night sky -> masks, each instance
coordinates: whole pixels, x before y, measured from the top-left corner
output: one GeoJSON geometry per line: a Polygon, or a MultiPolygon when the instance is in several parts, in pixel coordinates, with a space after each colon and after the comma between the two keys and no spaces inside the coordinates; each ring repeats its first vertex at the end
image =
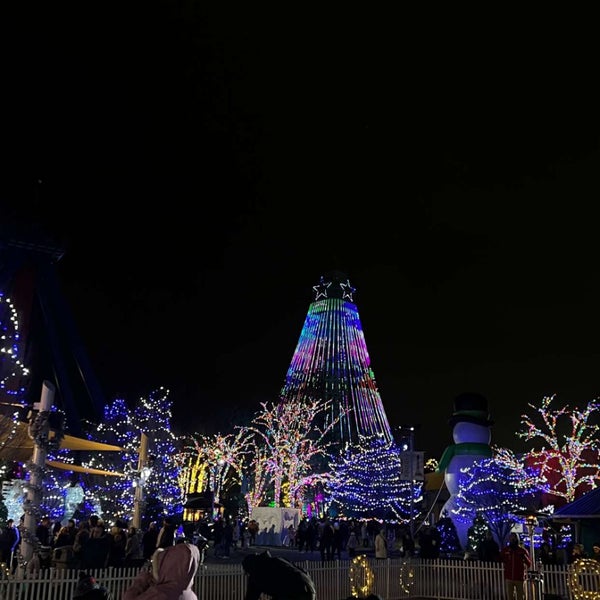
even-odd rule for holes
{"type": "Polygon", "coordinates": [[[514,432],[528,403],[556,393],[558,404],[583,405],[600,394],[598,231],[599,169],[597,107],[586,36],[558,37],[555,30],[477,30],[382,13],[318,14],[232,9],[227,15],[193,2],[145,4],[143,13],[82,10],[75,28],[52,12],[52,26],[27,29],[7,74],[11,112],[4,140],[3,215],[48,231],[66,244],[57,269],[62,288],[107,401],[120,396],[132,402],[160,385],[171,389],[175,426],[182,432],[225,430],[278,396],[320,274],[342,269],[352,282],[377,384],[391,425],[419,424],[415,445],[437,459],[452,437],[448,422],[454,397],[465,390],[483,393],[491,405],[493,443],[521,448],[514,432]]]}

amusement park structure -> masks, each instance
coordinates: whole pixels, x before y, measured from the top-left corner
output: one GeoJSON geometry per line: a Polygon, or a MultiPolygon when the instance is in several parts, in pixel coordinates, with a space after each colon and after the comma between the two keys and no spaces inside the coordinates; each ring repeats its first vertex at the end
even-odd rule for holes
{"type": "Polygon", "coordinates": [[[0,404],[4,415],[22,409],[24,419],[28,409],[38,400],[43,380],[51,381],[56,390],[55,405],[64,412],[67,431],[73,435],[82,434],[82,419],[96,420],[101,416],[105,402],[102,392],[80,338],[67,303],[61,293],[56,268],[64,253],[63,246],[38,228],[9,222],[5,220],[0,227],[0,325],[2,329],[4,355],[0,359],[0,404]],[[15,365],[28,367],[17,370],[15,365]]]}

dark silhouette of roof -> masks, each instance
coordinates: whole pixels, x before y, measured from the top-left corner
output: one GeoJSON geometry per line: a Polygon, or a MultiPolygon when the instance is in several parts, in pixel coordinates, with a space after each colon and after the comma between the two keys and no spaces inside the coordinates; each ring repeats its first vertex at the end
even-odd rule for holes
{"type": "Polygon", "coordinates": [[[596,519],[600,518],[600,487],[588,492],[579,498],[564,506],[554,512],[553,516],[559,518],[596,519]]]}

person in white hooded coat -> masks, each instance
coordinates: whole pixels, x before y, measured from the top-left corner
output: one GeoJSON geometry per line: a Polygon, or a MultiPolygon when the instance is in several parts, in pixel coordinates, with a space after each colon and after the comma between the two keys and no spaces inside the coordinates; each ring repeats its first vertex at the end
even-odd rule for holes
{"type": "Polygon", "coordinates": [[[122,600],[198,600],[192,588],[200,560],[200,553],[198,547],[186,542],[182,542],[164,549],[158,548],[152,557],[152,572],[145,570],[139,573],[130,586],[124,593],[122,600]]]}

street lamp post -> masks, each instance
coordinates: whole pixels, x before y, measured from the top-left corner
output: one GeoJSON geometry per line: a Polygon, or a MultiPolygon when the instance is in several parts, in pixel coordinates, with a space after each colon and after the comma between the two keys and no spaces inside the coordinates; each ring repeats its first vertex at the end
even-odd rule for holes
{"type": "Polygon", "coordinates": [[[537,568],[535,553],[534,540],[535,527],[537,524],[537,518],[535,514],[527,514],[526,519],[527,527],[530,540],[530,550],[531,568],[527,571],[527,575],[524,586],[526,600],[542,600],[543,596],[543,575],[537,568]]]}
{"type": "Polygon", "coordinates": [[[408,478],[410,489],[409,524],[411,539],[413,539],[415,530],[414,517],[414,487],[415,471],[414,469],[415,463],[414,442],[415,432],[419,425],[405,425],[399,427],[400,433],[406,436],[407,442],[402,447],[403,456],[407,457],[409,467],[408,474],[408,478]]]}

